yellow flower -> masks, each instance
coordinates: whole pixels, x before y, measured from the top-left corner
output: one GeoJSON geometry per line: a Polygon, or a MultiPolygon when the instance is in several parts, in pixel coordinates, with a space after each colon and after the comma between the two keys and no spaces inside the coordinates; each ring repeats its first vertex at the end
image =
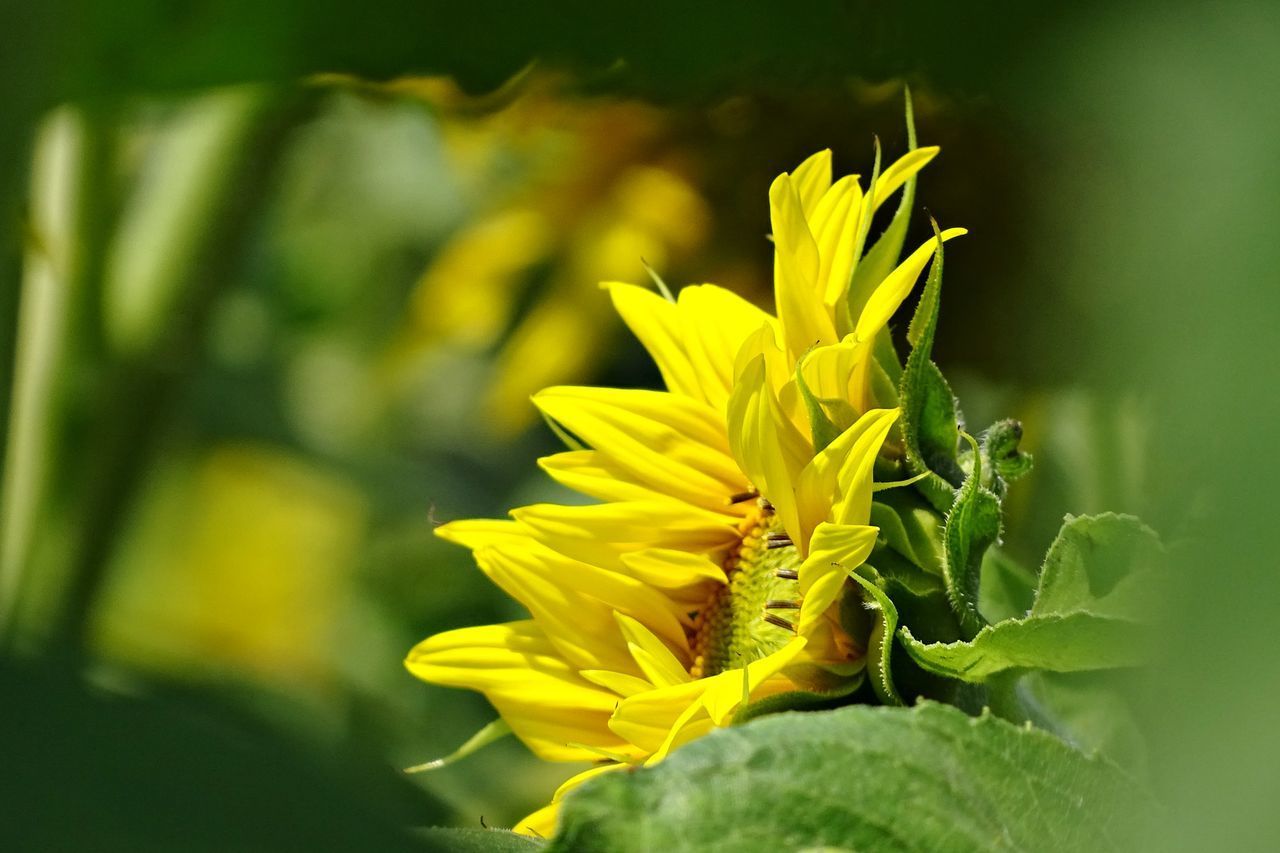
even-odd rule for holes
{"type": "Polygon", "coordinates": [[[429,682],[482,690],[524,743],[545,760],[608,760],[567,782],[550,805],[526,819],[517,829],[550,835],[560,795],[586,778],[636,763],[658,762],[676,746],[731,721],[744,704],[781,693],[830,688],[863,668],[863,651],[841,626],[838,603],[849,570],[864,562],[878,531],[869,525],[873,466],[898,411],[874,407],[871,348],[892,314],[907,296],[936,247],[932,240],[873,285],[854,317],[848,291],[873,213],[937,153],[937,148],[914,150],[885,171],[864,194],[855,175],[832,182],[830,151],[820,152],[774,182],[770,194],[775,256],[776,318],[716,285],[689,286],[673,302],[635,285],[607,283],[615,308],[657,362],[668,391],[553,387],[534,396],[538,409],[585,446],[539,460],[553,479],[600,502],[573,506],[542,504],[513,510],[510,520],[458,521],[439,528],[440,536],[471,548],[481,570],[529,610],[529,620],[445,632],[419,643],[405,662],[412,673],[429,682]]]}
{"type": "Polygon", "coordinates": [[[447,348],[490,359],[492,373],[478,408],[486,429],[501,439],[528,429],[536,414],[528,404],[529,395],[546,385],[577,381],[587,375],[615,333],[614,323],[594,286],[599,279],[644,277],[644,260],[661,267],[688,255],[704,242],[710,230],[710,215],[692,175],[673,164],[688,157],[672,157],[676,144],[670,122],[661,111],[635,101],[570,96],[563,77],[534,71],[517,77],[496,94],[479,98],[464,95],[450,80],[405,78],[389,89],[423,98],[434,108],[455,174],[486,205],[449,237],[416,286],[410,310],[386,360],[391,375],[421,370],[423,357],[447,348]],[[530,303],[517,317],[512,314],[520,302],[530,303]]]}

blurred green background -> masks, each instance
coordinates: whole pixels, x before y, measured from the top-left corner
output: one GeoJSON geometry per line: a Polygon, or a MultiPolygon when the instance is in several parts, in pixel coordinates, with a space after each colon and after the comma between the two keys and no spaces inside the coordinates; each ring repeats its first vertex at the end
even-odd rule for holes
{"type": "Polygon", "coordinates": [[[532,462],[555,444],[526,401],[532,390],[559,381],[655,387],[659,378],[610,314],[599,279],[643,280],[645,260],[673,284],[715,281],[764,302],[771,269],[766,194],[770,178],[827,146],[843,172],[869,170],[874,134],[891,154],[904,150],[900,89],[911,83],[921,141],[944,149],[922,177],[918,200],[939,222],[972,231],[949,250],[938,357],[976,427],[1008,414],[1022,418],[1038,468],[1013,490],[1007,550],[1035,564],[1065,512],[1135,511],[1176,546],[1160,665],[1125,680],[1167,814],[1152,822],[1151,850],[1269,849],[1280,835],[1269,801],[1280,787],[1280,740],[1271,728],[1280,691],[1272,634],[1280,593],[1271,547],[1277,300],[1280,16],[1272,3],[881,9],[865,3],[601,6],[566,2],[552,11],[487,3],[254,4],[133,2],[6,5],[0,12],[0,358],[5,456],[0,504],[0,795],[12,849],[415,849],[427,845],[410,826],[508,824],[543,802],[563,775],[509,739],[447,769],[405,778],[397,769],[448,753],[494,715],[479,696],[416,683],[399,664],[409,646],[432,632],[520,615],[471,565],[469,555],[432,538],[433,524],[562,495],[532,462]]]}

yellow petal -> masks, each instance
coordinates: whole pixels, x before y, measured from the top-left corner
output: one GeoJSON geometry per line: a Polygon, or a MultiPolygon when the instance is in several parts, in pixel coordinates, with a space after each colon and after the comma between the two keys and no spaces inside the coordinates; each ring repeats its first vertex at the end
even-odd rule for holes
{"type": "Polygon", "coordinates": [[[555,793],[550,803],[517,823],[513,831],[521,834],[548,839],[552,837],[557,826],[559,807],[565,795],[578,786],[598,776],[611,772],[626,769],[632,765],[617,762],[598,765],[575,775],[562,784],[555,793]]]}
{"type": "Polygon", "coordinates": [[[612,613],[617,610],[643,622],[675,647],[687,652],[687,638],[679,619],[679,605],[656,590],[631,577],[566,557],[530,539],[502,546],[489,546],[474,553],[482,570],[527,609],[568,661],[582,669],[611,669],[639,674],[616,629],[612,613]]]}
{"type": "Polygon", "coordinates": [[[851,425],[859,408],[859,398],[851,395],[852,383],[860,358],[859,349],[871,349],[873,342],[859,342],[850,334],[840,343],[816,348],[808,353],[798,365],[798,370],[802,375],[807,386],[833,424],[841,430],[851,425]]]}
{"type": "Polygon", "coordinates": [[[863,525],[869,521],[872,498],[874,463],[887,436],[898,415],[898,409],[886,410],[873,410],[864,415],[850,430],[854,431],[849,452],[844,456],[836,477],[836,495],[829,518],[839,524],[863,525]]]}
{"type": "Polygon", "coordinates": [[[591,760],[592,753],[566,744],[575,743],[615,750],[629,748],[608,727],[608,720],[617,702],[616,694],[587,682],[565,663],[557,648],[533,621],[465,628],[436,635],[416,645],[404,663],[412,674],[431,683],[483,691],[509,724],[515,734],[540,756],[549,760],[591,760]]]}
{"type": "Polygon", "coordinates": [[[803,361],[802,369],[806,384],[817,398],[842,398],[847,392],[847,382],[856,342],[851,335],[840,343],[816,348],[810,352],[803,361]]]}
{"type": "Polygon", "coordinates": [[[791,173],[791,179],[796,189],[799,201],[806,215],[810,216],[820,201],[828,191],[832,183],[832,153],[830,149],[823,149],[810,156],[791,173]]]}
{"type": "Polygon", "coordinates": [[[873,205],[873,209],[878,209],[894,192],[932,160],[941,150],[935,145],[916,149],[904,155],[881,173],[876,183],[873,205]]]}
{"type": "Polygon", "coordinates": [[[612,608],[607,604],[551,581],[538,573],[525,570],[498,549],[488,548],[476,552],[477,564],[506,593],[525,607],[555,646],[558,653],[573,666],[580,669],[602,668],[640,674],[623,643],[611,641],[612,608]]]}
{"type": "MultiPolygon", "coordinates": [[[[696,722],[697,714],[689,709],[693,706],[700,706],[706,710],[707,718],[712,725],[723,725],[740,705],[743,697],[743,668],[735,668],[711,677],[658,689],[628,697],[618,704],[609,724],[613,731],[643,750],[657,753],[666,745],[670,747],[673,731],[682,725],[696,722]]],[[[777,678],[782,671],[805,648],[806,640],[798,637],[779,650],[747,666],[747,692],[755,700],[771,692],[795,688],[783,679],[777,678]]]]}
{"type": "Polygon", "coordinates": [[[823,302],[823,289],[818,280],[819,270],[818,248],[804,215],[802,205],[789,175],[783,174],[775,180],[770,190],[771,217],[775,247],[775,296],[777,311],[791,357],[795,359],[815,344],[832,343],[836,340],[834,324],[823,302]]]}
{"type": "Polygon", "coordinates": [[[540,409],[590,445],[613,465],[625,470],[636,482],[694,505],[713,510],[723,510],[726,498],[746,489],[746,480],[728,453],[723,416],[705,404],[686,397],[655,391],[568,387],[553,387],[541,392],[532,399],[540,409]]]}
{"type": "Polygon", "coordinates": [[[549,839],[554,835],[558,820],[560,807],[559,803],[550,803],[527,816],[516,824],[512,831],[519,834],[537,838],[549,839]]]}
{"type": "Polygon", "coordinates": [[[629,670],[631,662],[623,644],[604,641],[615,634],[609,626],[615,609],[650,623],[681,646],[687,643],[680,619],[688,619],[686,605],[628,574],[616,554],[606,551],[612,568],[585,562],[543,544],[521,522],[477,520],[454,522],[437,529],[441,536],[472,548],[478,567],[513,598],[527,607],[566,657],[580,667],[618,666],[629,670]],[[583,633],[585,625],[593,625],[596,630],[583,633]]]}
{"type": "Polygon", "coordinates": [[[668,389],[673,392],[705,401],[701,382],[687,353],[684,341],[686,337],[684,321],[676,304],[644,288],[622,283],[606,283],[615,308],[626,324],[644,346],[657,365],[668,389]]]}
{"type": "Polygon", "coordinates": [[[463,628],[437,634],[417,644],[405,660],[406,668],[417,677],[433,683],[476,690],[516,693],[526,690],[531,701],[539,701],[554,707],[612,710],[612,700],[608,694],[582,681],[560,655],[541,629],[531,619],[510,623],[463,628]]]}
{"type": "Polygon", "coordinates": [[[703,704],[699,703],[692,704],[677,717],[658,749],[645,761],[645,766],[651,766],[665,759],[670,752],[677,747],[707,734],[716,727],[703,704]]]}
{"type": "Polygon", "coordinates": [[[565,555],[605,568],[623,570],[622,554],[649,548],[668,548],[699,553],[730,547],[738,537],[737,525],[731,517],[671,500],[627,501],[590,505],[539,504],[512,510],[511,515],[537,540],[565,555]]]}
{"type": "Polygon", "coordinates": [[[630,765],[619,763],[607,763],[590,768],[575,775],[562,784],[553,795],[552,802],[557,803],[561,801],[565,795],[575,788],[590,780],[607,773],[628,769],[630,765]]]}
{"type": "Polygon", "coordinates": [[[509,723],[514,734],[540,758],[549,761],[596,761],[604,754],[641,758],[645,753],[621,738],[608,727],[609,714],[605,712],[585,711],[580,708],[564,709],[547,706],[505,693],[488,693],[487,698],[503,719],[509,723]]]}
{"type": "MultiPolygon", "coordinates": [[[[855,334],[858,340],[871,340],[886,324],[910,292],[923,269],[936,250],[937,242],[936,237],[922,245],[905,260],[874,289],[857,321],[855,334]]],[[[966,234],[968,230],[961,228],[952,228],[940,233],[943,241],[966,234]]]]}
{"type": "Polygon", "coordinates": [[[603,670],[580,670],[579,675],[584,679],[607,689],[624,698],[653,689],[653,684],[646,679],[631,675],[603,670]]]}
{"type": "Polygon", "coordinates": [[[435,535],[450,542],[461,545],[473,550],[493,543],[507,540],[511,537],[522,535],[516,522],[508,520],[480,519],[468,519],[450,522],[437,527],[434,531],[435,535]]]}
{"type": "MultiPolygon", "coordinates": [[[[588,496],[607,501],[655,500],[665,496],[643,485],[638,484],[622,469],[610,463],[607,458],[592,450],[567,451],[540,458],[538,463],[553,479],[565,486],[588,496]]],[[[734,507],[726,507],[726,513],[734,507]]]]}
{"type": "Polygon", "coordinates": [[[868,519],[858,515],[864,508],[869,518],[872,485],[871,480],[875,459],[883,442],[899,413],[898,409],[877,409],[866,413],[814,457],[801,472],[796,491],[802,533],[797,542],[807,545],[809,537],[819,523],[835,516],[837,506],[850,517],[838,519],[843,523],[864,523],[868,519]],[[849,468],[850,481],[843,487],[839,480],[841,469],[849,468]]]}
{"type": "Polygon", "coordinates": [[[842,525],[825,522],[818,525],[811,540],[810,553],[799,569],[800,584],[803,600],[797,631],[801,636],[807,636],[823,617],[829,607],[837,600],[849,570],[861,565],[874,547],[879,528],[863,525],[842,525]]]}
{"type": "Polygon", "coordinates": [[[662,589],[678,589],[708,582],[715,584],[728,583],[722,566],[704,554],[665,548],[648,548],[622,555],[622,562],[630,574],[643,582],[662,589]]]}
{"type": "Polygon", "coordinates": [[[848,176],[836,182],[821,202],[811,218],[810,225],[817,244],[820,260],[818,280],[824,304],[828,313],[847,290],[853,263],[862,194],[854,177],[848,176]]]}
{"type": "Polygon", "coordinates": [[[708,679],[702,679],[651,690],[625,698],[618,704],[609,721],[609,727],[615,734],[631,743],[644,752],[652,753],[660,749],[677,720],[699,701],[707,688],[708,679]]]}
{"type": "Polygon", "coordinates": [[[798,434],[807,434],[809,427],[806,410],[793,378],[793,361],[777,337],[780,330],[777,326],[761,328],[744,342],[735,361],[735,388],[752,361],[758,357],[763,357],[765,364],[765,379],[774,394],[779,408],[798,434]]]}
{"type": "MultiPolygon", "coordinates": [[[[824,616],[806,626],[805,637],[808,642],[804,651],[796,660],[791,668],[798,684],[804,687],[806,671],[822,678],[819,684],[826,683],[828,675],[852,676],[865,666],[865,660],[842,626],[840,620],[840,607],[829,605],[824,616]],[[807,667],[815,667],[822,672],[817,672],[807,667]]],[[[840,591],[837,587],[837,597],[840,591]]]]}
{"type": "Polygon", "coordinates": [[[810,449],[806,440],[782,413],[766,380],[764,357],[758,357],[745,369],[729,402],[728,417],[731,446],[739,464],[759,490],[773,505],[788,533],[795,537],[800,535],[799,516],[795,493],[795,481],[809,456],[810,449]]]}
{"type": "MultiPolygon", "coordinates": [[[[702,701],[715,725],[724,725],[740,706],[744,697],[742,670],[739,668],[725,672],[706,680],[710,683],[702,701]]],[[[765,682],[782,671],[805,647],[807,642],[804,637],[797,637],[782,648],[747,666],[747,695],[755,700],[761,697],[757,693],[765,682]]]]}
{"type": "Polygon", "coordinates": [[[678,295],[678,304],[683,316],[686,332],[685,347],[701,386],[703,397],[718,412],[723,413],[733,386],[735,360],[745,341],[765,326],[776,329],[777,321],[773,317],[730,291],[713,285],[695,285],[683,288],[678,295]]]}
{"type": "Polygon", "coordinates": [[[655,687],[663,687],[687,682],[692,679],[685,667],[662,641],[638,621],[618,612],[615,616],[633,657],[644,674],[655,687]]]}

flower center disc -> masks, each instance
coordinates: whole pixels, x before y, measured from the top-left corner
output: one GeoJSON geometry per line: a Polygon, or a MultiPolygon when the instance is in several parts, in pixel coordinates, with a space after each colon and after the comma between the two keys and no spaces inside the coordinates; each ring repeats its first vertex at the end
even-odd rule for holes
{"type": "Polygon", "coordinates": [[[696,617],[693,642],[694,662],[691,673],[695,678],[712,676],[729,669],[744,666],[781,649],[795,636],[794,623],[798,617],[801,600],[797,577],[800,561],[797,549],[785,533],[776,515],[764,504],[757,515],[747,518],[741,543],[726,558],[724,565],[728,583],[718,588],[696,617]]]}

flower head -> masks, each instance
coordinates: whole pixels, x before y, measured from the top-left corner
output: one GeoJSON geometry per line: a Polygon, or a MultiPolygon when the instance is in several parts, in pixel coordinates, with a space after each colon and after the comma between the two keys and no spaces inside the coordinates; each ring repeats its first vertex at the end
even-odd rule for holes
{"type": "MultiPolygon", "coordinates": [[[[938,149],[921,147],[874,176],[864,193],[856,175],[832,181],[830,151],[819,152],[770,188],[777,317],[712,284],[685,287],[674,301],[632,284],[606,284],[615,307],[658,364],[667,391],[556,387],[534,395],[536,407],[582,446],[539,461],[558,482],[599,501],[582,507],[543,504],[514,509],[509,520],[455,521],[437,530],[442,537],[471,548],[481,570],[529,610],[529,620],[438,633],[411,650],[406,666],[425,681],[483,691],[521,740],[546,760],[607,760],[566,783],[556,797],[585,778],[633,763],[659,761],[673,748],[732,720],[745,705],[778,694],[826,689],[860,672],[864,651],[842,625],[838,605],[849,571],[863,562],[876,542],[877,529],[869,525],[874,463],[898,415],[876,393],[874,346],[888,320],[910,291],[937,246],[932,240],[896,266],[862,251],[872,215],[935,155],[938,149]]],[[[554,823],[554,802],[519,827],[548,835],[554,823]]]]}

